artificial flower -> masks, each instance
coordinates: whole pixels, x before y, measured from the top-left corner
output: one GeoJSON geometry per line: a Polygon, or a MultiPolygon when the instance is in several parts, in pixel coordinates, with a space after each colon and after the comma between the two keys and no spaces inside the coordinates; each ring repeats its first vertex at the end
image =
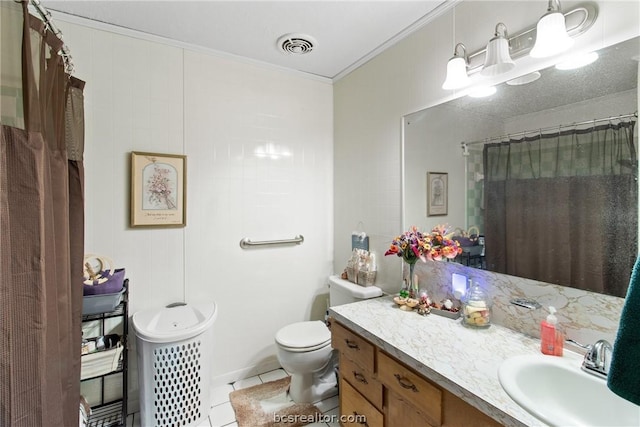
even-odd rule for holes
{"type": "Polygon", "coordinates": [[[403,258],[408,264],[415,264],[419,258],[422,261],[431,260],[452,259],[462,253],[462,249],[457,241],[451,239],[452,234],[446,225],[438,225],[429,233],[420,232],[416,226],[411,226],[408,231],[394,238],[389,248],[384,255],[396,255],[403,258]]]}

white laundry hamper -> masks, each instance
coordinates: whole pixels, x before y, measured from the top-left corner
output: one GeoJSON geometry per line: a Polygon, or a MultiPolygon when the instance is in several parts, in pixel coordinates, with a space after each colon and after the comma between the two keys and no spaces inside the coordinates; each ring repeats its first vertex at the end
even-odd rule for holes
{"type": "Polygon", "coordinates": [[[199,425],[208,415],[210,407],[210,389],[213,343],[212,326],[217,316],[216,303],[189,304],[175,303],[164,308],[137,312],[131,317],[136,336],[141,412],[141,425],[146,426],[170,427],[199,425]]]}

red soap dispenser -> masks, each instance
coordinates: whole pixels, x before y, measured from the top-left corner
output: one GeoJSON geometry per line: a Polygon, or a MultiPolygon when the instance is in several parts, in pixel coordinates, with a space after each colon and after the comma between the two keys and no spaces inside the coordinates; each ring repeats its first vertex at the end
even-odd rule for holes
{"type": "Polygon", "coordinates": [[[556,310],[552,305],[549,309],[550,314],[547,316],[546,321],[541,321],[541,352],[548,355],[563,356],[564,335],[557,324],[557,317],[555,316],[556,310]]]}

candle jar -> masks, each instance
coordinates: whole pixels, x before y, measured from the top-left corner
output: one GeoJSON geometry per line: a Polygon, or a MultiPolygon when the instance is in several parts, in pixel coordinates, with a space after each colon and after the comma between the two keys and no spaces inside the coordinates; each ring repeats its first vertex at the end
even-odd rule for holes
{"type": "Polygon", "coordinates": [[[462,319],[464,325],[475,328],[488,328],[491,324],[491,303],[486,292],[476,283],[469,288],[462,301],[462,319]]]}

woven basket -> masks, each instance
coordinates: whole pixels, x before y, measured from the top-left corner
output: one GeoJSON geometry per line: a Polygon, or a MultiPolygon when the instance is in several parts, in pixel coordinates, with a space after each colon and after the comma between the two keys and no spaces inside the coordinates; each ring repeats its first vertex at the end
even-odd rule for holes
{"type": "Polygon", "coordinates": [[[478,245],[479,230],[477,226],[471,226],[467,231],[457,228],[454,235],[453,234],[452,239],[456,241],[463,247],[467,247],[474,246],[478,245]]]}

